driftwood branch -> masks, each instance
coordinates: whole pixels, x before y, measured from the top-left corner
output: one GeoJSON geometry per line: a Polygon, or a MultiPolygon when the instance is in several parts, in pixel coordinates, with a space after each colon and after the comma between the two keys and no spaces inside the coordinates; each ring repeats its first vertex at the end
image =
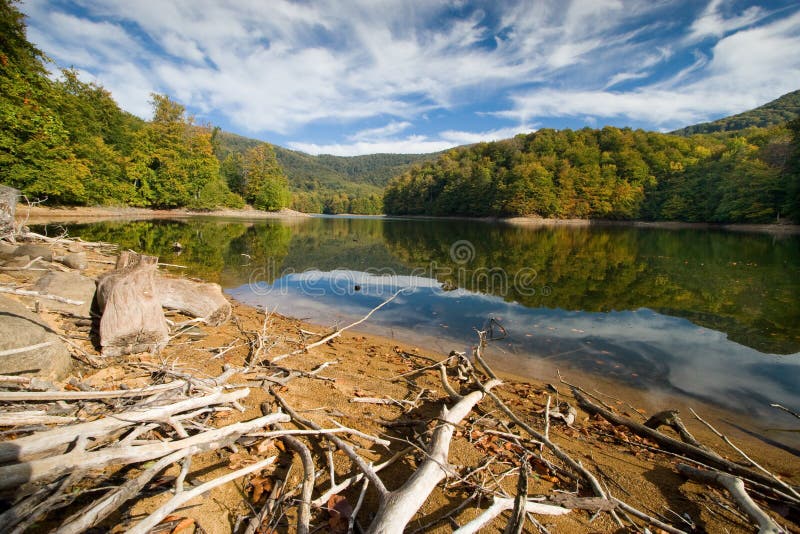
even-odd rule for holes
{"type": "Polygon", "coordinates": [[[497,380],[490,380],[487,384],[465,396],[450,409],[444,407],[439,418],[442,424],[435,429],[427,452],[428,456],[404,485],[387,495],[383,495],[375,518],[366,532],[373,534],[402,533],[406,525],[423,504],[432,490],[439,482],[450,474],[448,459],[449,446],[455,427],[492,388],[501,383],[497,380]]]}
{"type": "Polygon", "coordinates": [[[85,302],[45,293],[33,290],[26,290],[6,287],[4,286],[0,286],[0,293],[7,293],[22,296],[32,297],[55,301],[67,304],[79,306],[84,304],[85,302]]]}
{"type": "MultiPolygon", "coordinates": [[[[499,497],[495,497],[490,507],[485,510],[477,517],[460,528],[454,531],[454,534],[474,534],[503,512],[514,508],[515,499],[499,497]]],[[[568,514],[571,510],[567,508],[541,503],[542,502],[528,500],[524,504],[524,511],[530,513],[545,515],[559,516],[568,514]]]]}
{"type": "Polygon", "coordinates": [[[755,461],[737,446],[731,442],[729,438],[721,433],[709,423],[700,417],[694,410],[690,409],[692,413],[698,420],[709,428],[713,433],[719,437],[751,465],[772,479],[777,484],[796,498],[800,499],[800,492],[790,486],[781,480],[768,470],[755,461]]]}
{"type": "Polygon", "coordinates": [[[55,478],[78,468],[87,469],[103,468],[109,465],[122,465],[143,462],[159,458],[181,449],[212,443],[225,443],[246,433],[277,422],[288,421],[288,417],[282,414],[272,414],[254,420],[233,424],[178,440],[135,446],[105,448],[89,452],[79,449],[63,454],[0,467],[0,489],[9,489],[26,483],[55,478]]]}
{"type": "Polygon", "coordinates": [[[741,479],[729,474],[716,471],[702,470],[683,464],[678,464],[677,468],[680,473],[687,477],[701,482],[715,485],[726,489],[731,495],[736,503],[759,528],[759,534],[780,534],[785,533],[749,496],[741,479]]]}
{"type": "Polygon", "coordinates": [[[177,494],[151,514],[147,518],[128,530],[128,534],[146,534],[169,514],[190,500],[203,494],[214,488],[246,475],[263,469],[274,463],[276,456],[272,456],[223,476],[197,486],[190,490],[181,492],[177,494]]]}
{"type": "Polygon", "coordinates": [[[678,410],[667,410],[656,413],[645,421],[644,426],[656,430],[663,425],[668,426],[677,432],[683,441],[699,448],[705,448],[705,446],[695,439],[685,426],[678,414],[678,410]]]}
{"type": "Polygon", "coordinates": [[[573,390],[573,394],[581,407],[591,414],[598,414],[613,424],[622,425],[627,427],[636,434],[656,442],[662,447],[713,467],[756,482],[767,487],[785,492],[785,483],[777,483],[774,478],[764,475],[726,459],[713,452],[677,440],[620,415],[614,413],[591,402],[577,390],[573,390]]]}
{"type": "Polygon", "coordinates": [[[360,324],[368,320],[372,315],[395,299],[404,289],[400,289],[387,299],[377,306],[368,312],[365,316],[358,320],[315,342],[294,351],[277,356],[270,361],[274,363],[289,357],[306,352],[311,349],[324,344],[340,336],[343,332],[360,324]]]}
{"type": "Polygon", "coordinates": [[[77,435],[92,439],[110,434],[120,429],[140,423],[155,421],[164,421],[168,418],[177,414],[216,404],[231,403],[243,398],[250,394],[247,388],[225,393],[221,389],[204,396],[190,398],[163,406],[152,408],[130,410],[116,414],[114,416],[69,426],[61,427],[0,443],[0,462],[19,461],[31,456],[59,449],[74,441],[77,435]]]}
{"type": "Polygon", "coordinates": [[[137,497],[140,491],[159,473],[172,464],[194,453],[196,449],[188,448],[173,453],[163,458],[134,478],[129,480],[99,500],[89,505],[66,520],[55,534],[79,534],[96,525],[121,506],[125,501],[137,497]]]}

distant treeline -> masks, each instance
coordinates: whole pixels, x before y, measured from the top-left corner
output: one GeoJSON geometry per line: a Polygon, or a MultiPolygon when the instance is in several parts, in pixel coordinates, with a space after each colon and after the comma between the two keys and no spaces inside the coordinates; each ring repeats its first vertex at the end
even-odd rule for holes
{"type": "Polygon", "coordinates": [[[561,131],[546,129],[498,142],[478,144],[449,151],[434,161],[416,167],[400,176],[386,188],[383,207],[388,214],[416,214],[478,216],[533,216],[563,218],[635,219],[736,222],[770,222],[786,216],[800,221],[800,118],[781,126],[753,128],[733,134],[697,135],[688,137],[612,127],[561,131]]]}
{"type": "Polygon", "coordinates": [[[689,126],[671,133],[681,135],[689,135],[701,133],[708,133],[738,131],[753,127],[764,128],[781,124],[791,121],[800,114],[800,89],[786,94],[771,102],[748,111],[714,121],[689,126]]]}
{"type": "MultiPolygon", "coordinates": [[[[274,145],[275,155],[289,182],[292,193],[291,207],[296,210],[311,213],[339,214],[344,213],[367,214],[379,214],[383,212],[382,200],[384,187],[394,177],[409,169],[413,164],[435,159],[438,154],[376,154],[348,157],[328,155],[312,155],[274,145]]],[[[243,153],[259,143],[259,141],[227,132],[218,131],[216,138],[223,159],[232,154],[243,153]]]]}

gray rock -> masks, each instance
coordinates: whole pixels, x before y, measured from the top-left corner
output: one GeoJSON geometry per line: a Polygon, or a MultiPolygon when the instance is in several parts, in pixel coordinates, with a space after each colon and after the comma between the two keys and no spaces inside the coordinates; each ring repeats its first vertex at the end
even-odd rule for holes
{"type": "Polygon", "coordinates": [[[66,376],[73,364],[67,348],[54,332],[36,315],[19,302],[5,297],[0,297],[0,352],[51,342],[48,346],[11,355],[0,356],[0,374],[18,374],[24,376],[34,376],[48,380],[58,380],[66,376]]]}
{"type": "Polygon", "coordinates": [[[96,284],[94,280],[75,272],[50,271],[40,278],[35,285],[35,290],[46,293],[84,302],[79,306],[48,300],[41,300],[40,304],[49,309],[69,312],[85,316],[89,316],[96,288],[96,284]]]}
{"type": "Polygon", "coordinates": [[[80,270],[84,270],[88,267],[88,263],[87,256],[85,252],[78,252],[74,253],[70,253],[65,255],[61,261],[65,265],[73,269],[80,270]]]}
{"type": "Polygon", "coordinates": [[[12,245],[8,243],[0,242],[0,259],[6,259],[14,256],[14,252],[16,251],[17,247],[16,245],[12,245]]]}
{"type": "Polygon", "coordinates": [[[31,258],[40,257],[44,260],[52,262],[53,256],[51,249],[45,246],[33,244],[23,244],[14,251],[14,256],[28,256],[31,258]]]}

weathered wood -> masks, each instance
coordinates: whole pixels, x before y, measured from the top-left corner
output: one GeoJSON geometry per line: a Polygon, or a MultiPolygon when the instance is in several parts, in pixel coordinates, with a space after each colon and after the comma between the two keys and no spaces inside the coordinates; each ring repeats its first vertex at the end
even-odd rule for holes
{"type": "Polygon", "coordinates": [[[77,469],[100,469],[112,465],[122,465],[145,462],[163,457],[175,451],[191,447],[214,444],[214,448],[220,448],[231,443],[244,434],[275,423],[289,421],[289,417],[280,413],[273,414],[248,421],[233,424],[200,433],[183,439],[136,446],[106,447],[98,450],[86,451],[78,448],[68,453],[35,460],[7,465],[0,467],[0,490],[8,490],[29,482],[35,483],[53,479],[77,469]]]}
{"type": "Polygon", "coordinates": [[[220,285],[212,283],[202,283],[184,279],[156,278],[156,285],[161,305],[165,308],[177,310],[196,318],[200,318],[207,324],[211,326],[218,326],[224,324],[231,317],[231,305],[223,294],[220,285]]]}
{"type": "Polygon", "coordinates": [[[660,447],[683,455],[687,457],[704,463],[710,466],[758,483],[762,485],[782,492],[786,490],[785,485],[781,485],[772,478],[761,474],[724,458],[712,451],[700,448],[673,438],[658,431],[635,422],[623,416],[614,413],[593,403],[579,391],[573,389],[573,395],[576,399],[580,407],[590,414],[598,414],[613,424],[622,425],[627,427],[636,434],[658,443],[660,447]]]}
{"type": "Polygon", "coordinates": [[[367,532],[373,534],[401,534],[408,523],[421,507],[435,486],[442,480],[453,473],[448,461],[449,447],[455,428],[470,412],[479,401],[494,387],[500,384],[500,380],[490,380],[478,390],[465,395],[450,409],[443,407],[438,419],[441,423],[433,433],[430,444],[426,452],[427,458],[417,469],[403,486],[387,494],[382,494],[378,510],[367,532]]]}
{"type": "Polygon", "coordinates": [[[158,258],[154,256],[141,255],[128,251],[123,251],[119,256],[115,270],[102,276],[98,282],[96,297],[102,316],[100,322],[100,342],[103,356],[116,356],[141,352],[157,352],[165,346],[169,338],[169,330],[162,310],[155,279],[158,258]]]}
{"type": "Polygon", "coordinates": [[[0,238],[7,236],[13,236],[14,230],[14,222],[17,200],[19,195],[19,191],[10,187],[0,185],[0,238]]]}
{"type": "Polygon", "coordinates": [[[660,426],[665,425],[670,427],[677,432],[683,441],[700,448],[705,448],[705,446],[695,439],[685,426],[678,414],[678,410],[672,409],[659,412],[650,417],[643,425],[656,431],[660,426]]]}
{"type": "Polygon", "coordinates": [[[746,491],[745,486],[742,480],[732,475],[717,471],[699,469],[683,464],[678,464],[677,468],[680,473],[689,478],[721,487],[727,490],[739,506],[758,526],[760,534],[780,534],[784,532],[752,499],[746,491]]]}
{"type": "Polygon", "coordinates": [[[76,436],[82,436],[88,439],[93,439],[108,435],[120,429],[140,423],[155,421],[165,421],[177,414],[208,406],[235,402],[247,396],[250,391],[246,388],[225,393],[221,388],[207,395],[189,398],[159,407],[134,409],[118,413],[113,416],[68,426],[56,428],[0,443],[0,462],[18,461],[50,451],[62,449],[75,440],[76,436]]]}

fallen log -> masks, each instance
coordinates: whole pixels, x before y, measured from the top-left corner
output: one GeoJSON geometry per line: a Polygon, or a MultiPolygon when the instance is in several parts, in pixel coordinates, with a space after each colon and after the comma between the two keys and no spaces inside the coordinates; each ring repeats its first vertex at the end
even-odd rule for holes
{"type": "Polygon", "coordinates": [[[102,313],[99,332],[103,356],[117,356],[141,352],[156,352],[165,346],[169,338],[169,330],[162,309],[155,280],[158,257],[137,254],[129,251],[123,251],[119,256],[115,270],[99,278],[96,296],[97,302],[102,313]]]}
{"type": "Polygon", "coordinates": [[[202,283],[184,279],[156,278],[156,287],[162,307],[179,311],[200,319],[210,326],[218,326],[224,324],[230,318],[232,309],[230,304],[223,294],[220,285],[212,283],[202,283]]]}

